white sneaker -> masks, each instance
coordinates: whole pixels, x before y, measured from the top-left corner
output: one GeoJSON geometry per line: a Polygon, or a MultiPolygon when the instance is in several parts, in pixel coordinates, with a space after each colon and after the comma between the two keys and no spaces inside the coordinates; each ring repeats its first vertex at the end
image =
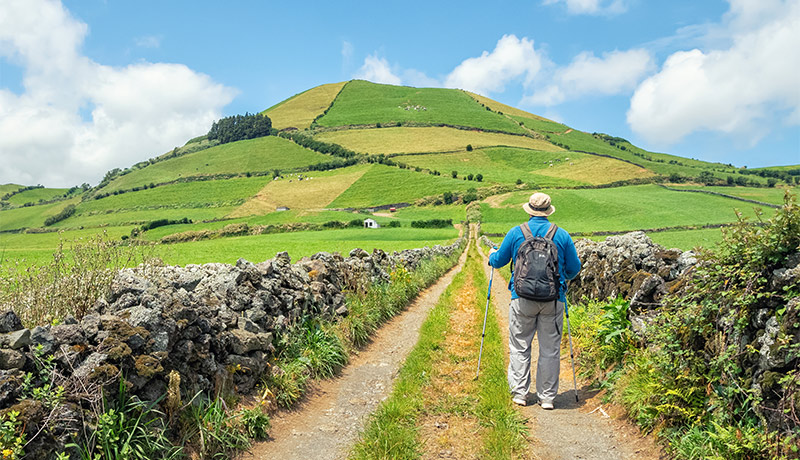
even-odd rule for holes
{"type": "Polygon", "coordinates": [[[526,406],[527,404],[526,398],[517,396],[512,399],[512,402],[520,406],[526,406]]]}
{"type": "Polygon", "coordinates": [[[553,410],[554,408],[553,402],[551,401],[542,401],[541,404],[542,409],[549,410],[553,410]]]}

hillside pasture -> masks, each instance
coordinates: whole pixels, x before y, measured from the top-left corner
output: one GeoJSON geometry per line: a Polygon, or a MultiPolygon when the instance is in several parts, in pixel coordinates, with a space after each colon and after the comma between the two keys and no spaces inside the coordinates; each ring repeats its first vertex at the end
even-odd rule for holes
{"type": "Polygon", "coordinates": [[[317,163],[330,161],[331,157],[303,148],[289,140],[274,136],[267,136],[259,138],[234,142],[213,147],[179,157],[155,163],[141,169],[135,170],[114,180],[100,191],[106,193],[118,190],[126,190],[151,184],[157,184],[194,176],[208,176],[218,174],[243,174],[249,172],[264,172],[276,169],[282,170],[305,167],[317,163]]]}
{"type": "Polygon", "coordinates": [[[296,176],[283,178],[278,180],[272,180],[253,197],[236,209],[229,217],[240,217],[250,215],[263,215],[275,211],[278,206],[285,206],[294,210],[318,210],[324,208],[332,201],[351,186],[356,181],[370,168],[366,164],[357,166],[322,172],[313,172],[307,173],[307,178],[301,181],[296,176]]]}
{"type": "Polygon", "coordinates": [[[8,193],[14,192],[24,187],[22,185],[14,184],[8,183],[10,184],[0,184],[0,196],[2,196],[8,193]]]}
{"type": "Polygon", "coordinates": [[[585,155],[582,159],[576,162],[571,160],[557,163],[553,166],[536,172],[541,175],[556,178],[572,180],[581,183],[595,185],[610,183],[617,181],[648,178],[655,175],[651,171],[622,161],[604,157],[585,155]]]}
{"type": "Polygon", "coordinates": [[[530,137],[505,134],[474,131],[443,127],[394,127],[375,129],[357,129],[327,132],[316,135],[315,139],[326,142],[335,143],[360,153],[393,155],[398,154],[424,153],[462,151],[469,145],[476,148],[499,146],[516,147],[559,153],[562,149],[548,142],[530,137]]]}
{"type": "Polygon", "coordinates": [[[441,194],[447,191],[456,192],[479,186],[476,182],[453,179],[448,176],[435,176],[425,173],[377,164],[374,164],[357,180],[334,200],[328,206],[333,208],[366,207],[406,202],[411,203],[422,197],[441,194]]]}
{"type": "Polygon", "coordinates": [[[394,157],[396,161],[406,163],[412,166],[439,171],[446,175],[455,170],[460,178],[471,174],[475,175],[482,174],[484,183],[491,183],[514,184],[518,178],[527,184],[549,185],[553,186],[580,185],[585,183],[579,181],[545,177],[536,173],[549,167],[550,161],[557,162],[567,162],[566,157],[575,163],[578,168],[585,155],[565,152],[546,152],[515,148],[482,148],[468,152],[464,150],[459,152],[418,155],[406,155],[394,157]]]}
{"type": "MultiPolygon", "coordinates": [[[[727,198],[704,194],[694,194],[671,191],[655,185],[643,185],[600,189],[548,189],[542,190],[550,195],[556,210],[550,220],[570,232],[624,231],[681,226],[701,226],[705,224],[719,224],[737,221],[734,209],[739,209],[747,216],[754,216],[751,205],[727,198]]],[[[526,220],[527,216],[521,207],[533,191],[507,193],[504,200],[491,200],[503,207],[494,207],[486,203],[482,204],[483,220],[482,229],[489,233],[503,233],[526,220]]]]}
{"type": "Polygon", "coordinates": [[[523,134],[525,130],[512,120],[487,110],[461,90],[437,88],[418,88],[378,84],[360,80],[354,80],[346,84],[339,94],[329,112],[317,121],[320,126],[327,127],[357,125],[374,125],[378,123],[414,122],[423,123],[438,123],[523,134]]]}
{"type": "Polygon", "coordinates": [[[515,117],[520,117],[547,121],[552,121],[545,118],[522,110],[499,102],[481,95],[467,91],[464,92],[480,103],[492,110],[492,111],[501,113],[504,115],[515,117]]]}
{"type": "MultiPolygon", "coordinates": [[[[43,227],[45,220],[49,217],[56,215],[69,205],[78,203],[79,198],[73,198],[73,199],[56,202],[51,204],[30,206],[4,210],[0,211],[0,231],[5,231],[26,228],[34,228],[43,227]]],[[[5,238],[4,234],[0,238],[5,238]]]]}
{"type": "Polygon", "coordinates": [[[109,240],[118,240],[124,235],[130,235],[132,226],[119,227],[96,228],[76,230],[61,230],[57,232],[37,233],[25,233],[3,234],[0,238],[0,274],[6,268],[18,263],[22,266],[26,266],[30,264],[44,264],[53,261],[53,254],[61,244],[67,251],[75,241],[86,240],[98,234],[105,234],[109,240]]]}
{"type": "Polygon", "coordinates": [[[301,130],[309,128],[313,120],[325,111],[347,82],[341,82],[318,86],[294,96],[262,112],[271,118],[273,128],[280,130],[291,127],[301,130]]]}
{"type": "Polygon", "coordinates": [[[37,188],[35,189],[27,190],[13,195],[6,201],[13,205],[23,205],[27,203],[37,203],[41,201],[48,201],[62,196],[70,190],[67,188],[37,188]]]}
{"type": "Polygon", "coordinates": [[[77,208],[76,213],[71,220],[79,220],[82,215],[101,212],[150,209],[171,208],[197,208],[211,205],[224,206],[239,205],[246,199],[256,194],[266,183],[270,182],[272,178],[268,176],[228,179],[208,181],[182,182],[134,192],[130,192],[82,202],[77,208]]]}
{"type": "MultiPolygon", "coordinates": [[[[784,201],[784,195],[787,189],[786,187],[763,188],[761,187],[745,187],[711,186],[689,185],[670,185],[672,188],[684,190],[698,190],[724,194],[738,197],[777,205],[781,205],[784,201]]],[[[798,194],[800,188],[796,187],[789,187],[788,189],[791,193],[798,194]]],[[[742,206],[747,206],[747,203],[742,203],[742,206]]]]}
{"type": "Polygon", "coordinates": [[[161,257],[166,263],[179,265],[218,262],[233,264],[240,257],[256,263],[274,257],[277,252],[287,251],[294,261],[305,256],[310,256],[318,252],[339,252],[346,256],[353,248],[361,248],[371,252],[375,247],[388,252],[441,244],[449,244],[457,238],[458,232],[455,228],[435,229],[384,228],[374,229],[356,228],[351,229],[314,231],[235,237],[199,241],[160,246],[162,252],[161,257]]]}

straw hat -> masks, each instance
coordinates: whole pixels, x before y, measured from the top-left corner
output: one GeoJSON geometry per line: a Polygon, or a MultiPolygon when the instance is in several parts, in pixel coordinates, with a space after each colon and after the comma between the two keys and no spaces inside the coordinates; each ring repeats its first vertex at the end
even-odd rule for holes
{"type": "Polygon", "coordinates": [[[529,199],[529,202],[522,205],[523,209],[531,216],[548,216],[555,212],[555,207],[551,205],[551,200],[550,196],[544,193],[538,192],[531,195],[529,199]]]}

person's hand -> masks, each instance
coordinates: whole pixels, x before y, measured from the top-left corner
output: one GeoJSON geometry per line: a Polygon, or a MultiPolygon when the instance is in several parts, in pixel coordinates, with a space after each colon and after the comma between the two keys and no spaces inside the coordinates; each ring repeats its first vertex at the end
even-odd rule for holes
{"type": "Polygon", "coordinates": [[[489,256],[490,256],[499,250],[498,249],[497,247],[493,247],[489,252],[489,256]]]}

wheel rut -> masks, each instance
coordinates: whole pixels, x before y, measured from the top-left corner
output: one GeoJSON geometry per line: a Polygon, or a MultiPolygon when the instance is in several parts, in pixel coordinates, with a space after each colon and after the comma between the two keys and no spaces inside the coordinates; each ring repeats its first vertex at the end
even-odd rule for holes
{"type": "Polygon", "coordinates": [[[391,392],[394,380],[401,365],[419,338],[419,328],[444,291],[463,266],[467,254],[466,249],[455,267],[450,270],[435,283],[419,294],[406,311],[389,321],[377,332],[368,346],[352,358],[350,362],[336,378],[316,383],[296,409],[280,412],[272,418],[272,427],[269,441],[255,444],[242,458],[247,459],[286,459],[329,460],[346,458],[352,445],[364,427],[368,417],[391,392]]]}

